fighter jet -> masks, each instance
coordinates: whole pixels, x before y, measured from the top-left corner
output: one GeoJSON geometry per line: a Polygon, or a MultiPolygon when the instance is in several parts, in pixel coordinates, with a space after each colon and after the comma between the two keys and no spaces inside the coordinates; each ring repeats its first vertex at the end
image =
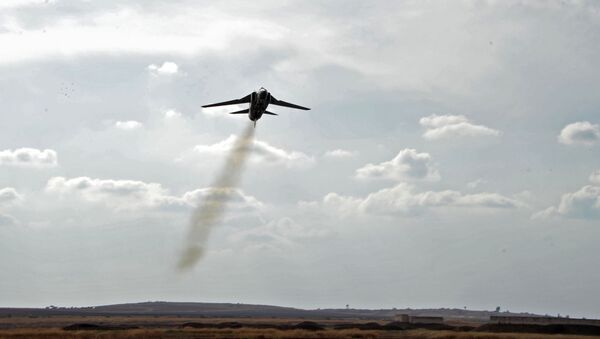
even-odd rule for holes
{"type": "Polygon", "coordinates": [[[237,104],[250,103],[249,108],[229,113],[230,114],[248,114],[249,119],[254,122],[254,126],[256,126],[256,121],[260,119],[263,114],[272,115],[279,115],[266,110],[269,104],[304,110],[309,110],[311,109],[276,99],[265,88],[261,87],[260,89],[242,98],[228,101],[201,106],[205,108],[237,104]]]}

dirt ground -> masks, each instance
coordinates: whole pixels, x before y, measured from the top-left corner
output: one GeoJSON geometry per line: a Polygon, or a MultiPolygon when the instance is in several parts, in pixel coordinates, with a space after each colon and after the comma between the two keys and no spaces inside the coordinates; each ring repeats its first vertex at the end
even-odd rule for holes
{"type": "MultiPolygon", "coordinates": [[[[461,339],[477,338],[486,339],[540,339],[544,338],[565,339],[594,338],[590,336],[536,334],[520,333],[492,333],[418,329],[414,330],[371,330],[349,329],[334,329],[333,326],[341,321],[327,320],[318,320],[318,324],[327,328],[320,330],[291,329],[285,330],[269,328],[249,328],[242,325],[255,326],[259,324],[282,325],[298,324],[306,319],[224,319],[189,317],[147,316],[93,316],[87,317],[54,316],[50,317],[12,317],[0,318],[0,338],[186,338],[321,338],[369,338],[448,339],[454,338],[461,339]],[[225,322],[242,324],[240,328],[199,328],[181,327],[185,323],[208,324],[216,324],[225,322]],[[63,328],[75,324],[92,324],[106,328],[114,328],[99,330],[92,329],[80,330],[64,330],[63,328]],[[120,326],[135,326],[135,329],[113,329],[120,326]]],[[[366,321],[356,320],[358,324],[366,321]]]]}
{"type": "Polygon", "coordinates": [[[0,331],[0,338],[116,338],[252,338],[260,339],[273,338],[395,338],[418,339],[475,339],[541,339],[545,338],[564,339],[574,339],[593,338],[589,336],[559,335],[535,334],[489,333],[441,331],[425,330],[391,331],[334,330],[330,329],[319,331],[293,330],[289,331],[245,329],[146,329],[103,331],[66,331],[59,329],[17,329],[0,331]]]}

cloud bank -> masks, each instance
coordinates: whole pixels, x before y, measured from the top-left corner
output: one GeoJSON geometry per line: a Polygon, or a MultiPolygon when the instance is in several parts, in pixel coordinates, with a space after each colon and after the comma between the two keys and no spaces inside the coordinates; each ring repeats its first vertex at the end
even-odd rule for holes
{"type": "Polygon", "coordinates": [[[501,132],[483,125],[478,125],[473,123],[463,115],[430,115],[419,120],[420,124],[427,129],[423,136],[425,139],[432,140],[436,140],[448,138],[465,137],[499,136],[501,132]]]}
{"type": "Polygon", "coordinates": [[[415,192],[413,185],[401,183],[393,187],[380,190],[369,194],[364,198],[340,195],[336,193],[329,193],[319,202],[302,202],[300,207],[320,207],[327,211],[334,211],[338,216],[345,217],[358,214],[401,216],[412,216],[419,215],[432,208],[453,207],[467,207],[493,209],[513,209],[525,205],[518,200],[495,193],[482,193],[466,194],[452,190],[415,192]]]}
{"type": "Polygon", "coordinates": [[[0,151],[0,165],[36,168],[56,167],[58,165],[57,152],[50,149],[41,150],[32,148],[20,148],[13,151],[9,150],[0,151]]]}
{"type": "Polygon", "coordinates": [[[356,170],[356,177],[360,179],[373,179],[410,180],[428,180],[432,181],[439,180],[440,176],[438,171],[434,166],[431,156],[427,153],[419,153],[414,149],[403,149],[392,160],[383,162],[378,164],[368,164],[356,170]]]}
{"type": "MultiPolygon", "coordinates": [[[[298,151],[288,151],[271,145],[265,141],[254,140],[250,146],[251,148],[250,161],[263,164],[290,167],[306,167],[314,164],[314,158],[298,151]]],[[[236,142],[237,138],[234,134],[224,140],[210,145],[198,145],[194,147],[194,153],[199,156],[223,156],[232,150],[236,142]]]]}
{"type": "Polygon", "coordinates": [[[63,198],[74,199],[86,202],[99,203],[117,211],[146,209],[175,210],[188,209],[197,205],[199,201],[206,201],[217,202],[225,200],[231,201],[232,209],[236,211],[244,211],[258,209],[263,204],[255,198],[247,195],[241,190],[232,188],[202,188],[186,192],[180,196],[170,194],[167,190],[157,183],[149,183],[133,180],[96,179],[85,177],[79,177],[68,179],[64,177],[54,177],[48,180],[45,189],[47,193],[55,194],[63,198]]]}

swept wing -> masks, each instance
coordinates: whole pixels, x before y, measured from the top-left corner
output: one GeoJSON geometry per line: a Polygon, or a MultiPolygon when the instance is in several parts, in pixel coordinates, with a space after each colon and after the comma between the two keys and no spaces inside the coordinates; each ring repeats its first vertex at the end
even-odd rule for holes
{"type": "Polygon", "coordinates": [[[248,95],[242,98],[233,100],[227,101],[211,104],[206,105],[202,106],[204,108],[220,106],[232,105],[237,104],[249,103],[251,98],[251,94],[248,95]]]}
{"type": "Polygon", "coordinates": [[[310,108],[308,108],[294,104],[280,100],[277,99],[272,96],[271,95],[270,104],[287,107],[297,109],[306,110],[310,110],[310,108]]]}

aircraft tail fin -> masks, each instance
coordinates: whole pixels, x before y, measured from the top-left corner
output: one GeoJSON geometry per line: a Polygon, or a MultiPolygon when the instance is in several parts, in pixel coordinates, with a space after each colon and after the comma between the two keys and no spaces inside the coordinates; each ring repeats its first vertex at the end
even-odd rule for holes
{"type": "Polygon", "coordinates": [[[228,113],[231,114],[245,114],[249,113],[249,109],[244,109],[242,110],[228,113]]]}
{"type": "Polygon", "coordinates": [[[264,114],[272,115],[277,116],[278,114],[267,111],[265,111],[264,114]]]}

